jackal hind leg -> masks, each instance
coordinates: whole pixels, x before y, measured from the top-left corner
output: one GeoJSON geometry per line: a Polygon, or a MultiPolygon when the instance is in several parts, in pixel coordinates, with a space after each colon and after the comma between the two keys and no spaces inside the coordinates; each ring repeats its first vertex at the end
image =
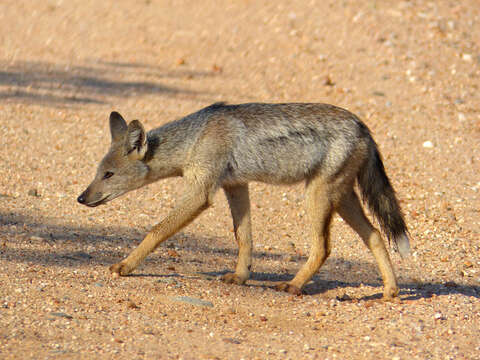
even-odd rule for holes
{"type": "Polygon", "coordinates": [[[366,217],[362,208],[360,202],[356,193],[352,191],[344,197],[338,209],[338,213],[346,222],[349,226],[359,234],[365,244],[373,254],[377,263],[383,279],[384,287],[384,298],[389,299],[398,296],[398,287],[392,264],[383,240],[379,232],[370,222],[366,217]]]}
{"type": "Polygon", "coordinates": [[[228,273],[223,276],[222,280],[227,283],[244,284],[246,280],[250,277],[250,272],[252,261],[252,233],[251,226],[250,205],[248,185],[240,185],[232,187],[223,187],[229,204],[233,221],[234,231],[235,238],[239,248],[237,265],[234,273],[228,273]]]}
{"type": "Polygon", "coordinates": [[[310,280],[323,264],[331,252],[330,234],[329,229],[333,212],[333,205],[328,195],[328,187],[324,180],[319,176],[307,181],[305,197],[306,205],[306,210],[311,227],[311,247],[309,256],[307,261],[302,267],[291,281],[278,284],[275,289],[299,295],[304,285],[310,280]]]}

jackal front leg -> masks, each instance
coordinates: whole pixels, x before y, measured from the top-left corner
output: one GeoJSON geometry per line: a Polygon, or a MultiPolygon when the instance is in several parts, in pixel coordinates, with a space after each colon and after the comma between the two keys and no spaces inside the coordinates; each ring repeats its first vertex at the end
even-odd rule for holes
{"type": "Polygon", "coordinates": [[[233,220],[235,238],[239,247],[238,260],[235,272],[233,273],[228,273],[223,276],[222,280],[227,283],[244,284],[246,280],[250,277],[250,272],[252,260],[252,234],[251,227],[250,204],[248,188],[248,185],[241,185],[233,187],[223,187],[230,207],[233,220]]]}
{"type": "Polygon", "coordinates": [[[137,248],[131,252],[129,256],[120,262],[111,266],[110,270],[113,276],[127,275],[136,268],[145,257],[164,241],[195,219],[199,214],[209,206],[210,193],[203,188],[193,187],[180,202],[161,222],[154,226],[137,248]]]}

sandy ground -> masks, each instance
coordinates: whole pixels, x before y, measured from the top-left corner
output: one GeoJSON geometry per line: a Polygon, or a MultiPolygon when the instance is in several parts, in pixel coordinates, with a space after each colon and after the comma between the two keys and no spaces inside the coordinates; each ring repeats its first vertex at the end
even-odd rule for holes
{"type": "Polygon", "coordinates": [[[2,0],[0,8],[0,359],[310,359],[480,359],[480,307],[479,144],[480,8],[477,1],[237,1],[78,1],[50,1],[2,0]],[[235,103],[255,101],[272,102],[311,101],[333,103],[357,113],[371,128],[383,154],[387,170],[398,193],[412,236],[413,255],[404,261],[395,253],[391,254],[402,289],[398,301],[382,302],[382,283],[373,259],[358,237],[337,217],[333,223],[333,254],[299,297],[273,291],[272,286],[293,276],[309,254],[309,235],[303,207],[303,185],[279,188],[256,183],[251,186],[255,247],[253,278],[244,286],[225,285],[217,277],[235,266],[236,250],[225,196],[219,192],[214,205],[189,226],[162,245],[130,276],[112,280],[107,267],[125,257],[172,207],[182,191],[182,179],[165,180],[129,194],[105,206],[92,209],[77,205],[76,198],[94,176],[95,168],[109,146],[108,114],[115,109],[130,119],[139,118],[149,130],[219,100],[235,103]]]}

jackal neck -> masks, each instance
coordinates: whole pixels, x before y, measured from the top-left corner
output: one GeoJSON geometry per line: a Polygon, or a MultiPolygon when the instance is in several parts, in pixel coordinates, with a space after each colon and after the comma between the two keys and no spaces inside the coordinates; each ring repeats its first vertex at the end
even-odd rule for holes
{"type": "Polygon", "coordinates": [[[168,124],[160,128],[154,129],[147,133],[147,138],[148,148],[143,161],[150,168],[149,177],[151,181],[155,181],[164,178],[177,176],[181,176],[183,172],[183,168],[185,157],[186,138],[183,136],[179,136],[178,132],[168,124]]]}

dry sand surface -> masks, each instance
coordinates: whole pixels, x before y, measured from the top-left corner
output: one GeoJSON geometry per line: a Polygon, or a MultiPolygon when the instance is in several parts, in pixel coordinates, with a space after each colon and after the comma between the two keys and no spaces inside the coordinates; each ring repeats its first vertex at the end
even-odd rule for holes
{"type": "Polygon", "coordinates": [[[440,359],[480,359],[480,245],[479,241],[480,143],[480,7],[477,0],[455,1],[184,1],[2,0],[0,6],[0,358],[5,359],[440,359]],[[398,301],[381,301],[383,286],[373,258],[358,237],[337,217],[332,227],[333,253],[300,297],[274,291],[274,284],[291,278],[305,261],[309,248],[309,233],[303,205],[303,185],[280,187],[251,184],[254,236],[254,275],[245,286],[227,285],[218,280],[221,274],[234,268],[237,251],[225,196],[219,192],[213,205],[193,223],[159,247],[131,276],[113,279],[106,270],[136,247],[149,229],[172,209],[182,191],[182,179],[168,179],[128,194],[104,206],[92,209],[76,204],[76,198],[94,176],[96,165],[109,147],[108,114],[115,109],[130,120],[138,117],[148,130],[216,102],[326,102],[342,106],[358,114],[372,130],[405,213],[412,238],[412,256],[404,261],[391,251],[401,289],[398,301]]]}

